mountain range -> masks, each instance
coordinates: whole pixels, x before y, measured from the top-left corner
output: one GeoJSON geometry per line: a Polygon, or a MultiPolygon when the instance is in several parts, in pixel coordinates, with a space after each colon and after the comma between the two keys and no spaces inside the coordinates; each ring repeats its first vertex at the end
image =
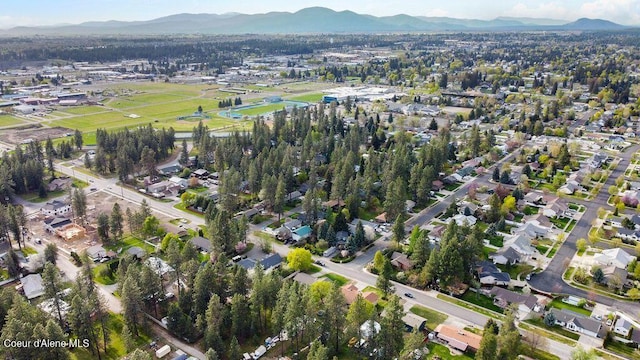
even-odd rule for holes
{"type": "Polygon", "coordinates": [[[404,14],[379,17],[347,11],[337,11],[320,7],[310,7],[293,13],[287,12],[271,12],[263,14],[242,14],[238,13],[218,14],[177,14],[146,21],[109,21],[34,27],[16,27],[0,31],[0,35],[11,36],[56,35],[119,35],[206,34],[292,34],[332,33],[376,33],[409,32],[467,31],[533,31],[537,30],[560,31],[605,31],[620,30],[629,28],[607,20],[583,18],[573,22],[553,19],[544,19],[509,17],[502,17],[491,20],[463,19],[440,17],[409,16],[404,14]]]}

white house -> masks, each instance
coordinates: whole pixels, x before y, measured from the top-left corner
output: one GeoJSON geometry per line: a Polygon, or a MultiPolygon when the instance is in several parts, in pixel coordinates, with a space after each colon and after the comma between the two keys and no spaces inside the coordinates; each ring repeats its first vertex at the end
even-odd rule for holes
{"type": "Polygon", "coordinates": [[[168,181],[179,186],[183,189],[186,189],[188,186],[188,180],[177,176],[172,176],[168,181]]]}
{"type": "Polygon", "coordinates": [[[632,324],[628,321],[624,319],[620,316],[615,323],[614,326],[613,332],[624,337],[627,337],[630,333],[632,329],[632,324]]]}
{"type": "Polygon", "coordinates": [[[599,321],[585,317],[564,309],[560,310],[553,307],[550,311],[552,312],[555,318],[555,324],[562,326],[572,331],[594,337],[597,337],[602,327],[602,323],[599,321]]]}
{"type": "Polygon", "coordinates": [[[458,214],[450,218],[454,221],[460,226],[472,226],[476,224],[477,220],[476,216],[471,215],[467,216],[463,214],[458,214]]]}
{"type": "Polygon", "coordinates": [[[72,209],[71,205],[59,200],[53,200],[48,202],[41,208],[41,212],[46,216],[51,217],[55,217],[64,216],[72,213],[72,209]]]}
{"type": "Polygon", "coordinates": [[[624,250],[620,248],[616,248],[610,249],[603,250],[600,254],[594,255],[594,260],[598,263],[603,266],[614,266],[618,268],[626,269],[627,266],[635,257],[629,254],[624,250]]]}
{"type": "Polygon", "coordinates": [[[510,247],[517,252],[520,256],[520,261],[528,261],[531,257],[535,257],[538,253],[537,249],[531,246],[531,242],[530,238],[523,234],[519,234],[511,237],[505,240],[504,245],[505,248],[510,247]]]}

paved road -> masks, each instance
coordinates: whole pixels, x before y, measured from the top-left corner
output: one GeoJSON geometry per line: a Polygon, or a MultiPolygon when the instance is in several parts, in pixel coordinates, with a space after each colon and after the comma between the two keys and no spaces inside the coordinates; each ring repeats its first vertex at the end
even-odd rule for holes
{"type": "Polygon", "coordinates": [[[601,207],[607,207],[608,191],[608,187],[615,184],[615,180],[618,176],[622,175],[629,164],[630,159],[634,153],[640,149],[640,145],[636,145],[629,148],[618,156],[622,159],[621,160],[608,178],[599,194],[593,199],[587,202],[583,201],[573,201],[587,206],[585,212],[547,267],[543,272],[535,276],[529,281],[529,285],[533,288],[544,292],[555,293],[561,293],[578,296],[584,298],[592,298],[597,302],[611,307],[618,310],[622,311],[635,318],[640,311],[640,304],[632,302],[615,300],[605,296],[594,294],[589,294],[589,292],[571,286],[564,282],[562,275],[566,269],[566,265],[573,257],[577,251],[576,244],[577,239],[582,238],[588,238],[588,233],[591,227],[591,223],[597,216],[597,210],[601,207]]]}

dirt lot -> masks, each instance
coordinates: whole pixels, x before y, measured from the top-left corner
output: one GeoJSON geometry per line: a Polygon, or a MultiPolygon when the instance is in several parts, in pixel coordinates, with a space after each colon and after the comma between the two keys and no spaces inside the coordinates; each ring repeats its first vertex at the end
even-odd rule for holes
{"type": "Polygon", "coordinates": [[[49,128],[40,126],[35,124],[33,125],[29,125],[17,128],[3,130],[2,135],[3,141],[13,144],[19,144],[28,139],[31,139],[39,141],[43,141],[50,137],[53,139],[61,137],[68,133],[72,133],[74,131],[66,128],[58,127],[49,128]]]}
{"type": "MultiPolygon", "coordinates": [[[[102,191],[90,192],[87,196],[87,203],[89,230],[87,236],[81,239],[73,241],[65,241],[45,231],[42,222],[45,218],[41,215],[30,219],[28,227],[32,233],[31,238],[43,238],[56,243],[59,247],[69,251],[73,251],[80,252],[89,247],[100,243],[95,232],[90,230],[95,228],[97,216],[101,213],[110,214],[114,203],[118,202],[125,217],[125,233],[129,233],[129,230],[125,215],[127,208],[131,208],[131,211],[138,211],[139,205],[102,191]]],[[[172,219],[157,213],[153,214],[159,219],[161,224],[167,224],[172,219]]]]}

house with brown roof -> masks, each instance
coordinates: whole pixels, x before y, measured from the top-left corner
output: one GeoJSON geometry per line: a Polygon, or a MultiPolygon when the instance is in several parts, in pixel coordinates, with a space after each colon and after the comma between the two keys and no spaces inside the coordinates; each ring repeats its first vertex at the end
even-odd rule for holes
{"type": "Polygon", "coordinates": [[[379,296],[376,293],[372,292],[368,291],[370,292],[364,292],[362,295],[365,300],[375,305],[378,301],[379,300],[379,296]]]}
{"type": "Polygon", "coordinates": [[[391,257],[391,264],[395,267],[402,271],[404,271],[412,269],[414,265],[412,261],[408,258],[406,254],[401,253],[397,252],[394,252],[391,257]]]}
{"type": "Polygon", "coordinates": [[[341,287],[341,291],[346,300],[346,304],[350,305],[351,304],[355,301],[359,293],[359,291],[357,287],[353,284],[347,284],[341,287]]]}
{"type": "Polygon", "coordinates": [[[441,324],[436,327],[435,331],[437,334],[438,339],[446,343],[451,348],[464,352],[469,351],[476,352],[479,348],[482,337],[481,336],[462,329],[447,325],[441,324]]]}

